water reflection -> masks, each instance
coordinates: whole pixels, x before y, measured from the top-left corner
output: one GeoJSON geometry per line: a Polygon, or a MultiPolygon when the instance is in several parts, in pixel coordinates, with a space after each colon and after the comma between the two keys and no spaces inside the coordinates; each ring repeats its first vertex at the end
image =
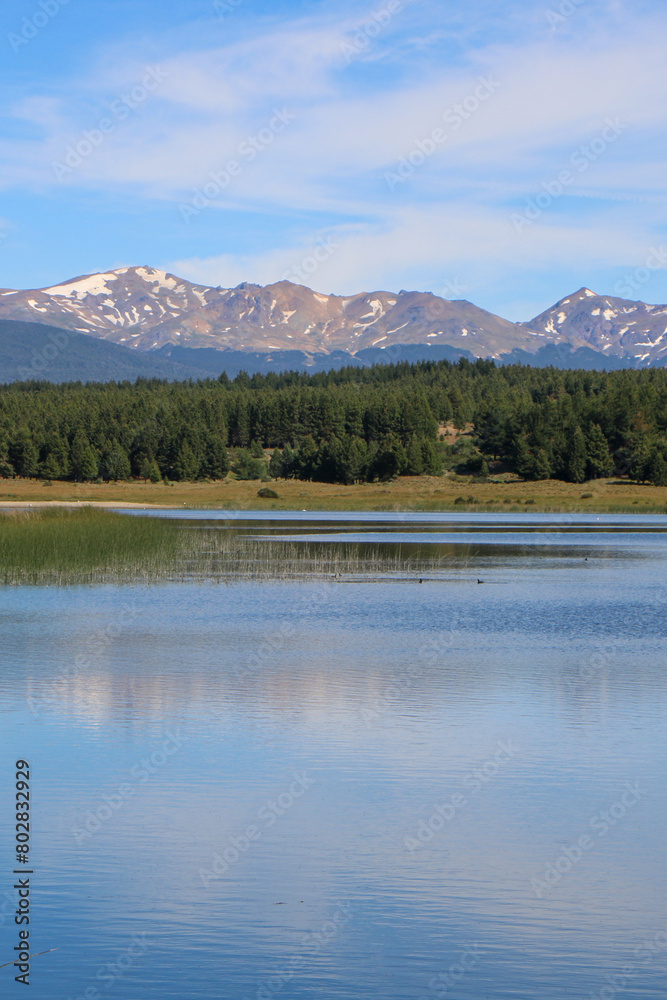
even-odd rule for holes
{"type": "MultiPolygon", "coordinates": [[[[232,584],[198,580],[122,586],[5,589],[0,595],[5,664],[0,675],[1,728],[11,754],[30,755],[35,774],[35,942],[61,951],[35,960],[32,997],[84,997],[86,988],[119,998],[368,997],[547,998],[597,995],[644,941],[665,929],[663,829],[667,804],[663,775],[667,747],[663,536],[586,535],[587,560],[569,546],[525,545],[517,535],[486,544],[447,545],[450,580],[242,581],[232,584]],[[143,933],[149,946],[112,984],[96,977],[143,933]],[[643,794],[622,816],[618,804],[627,784],[638,784],[643,794]],[[543,895],[534,887],[553,870],[559,876],[543,895]],[[600,816],[608,812],[616,820],[601,837],[600,816]],[[179,744],[170,756],[162,750],[171,732],[179,744]],[[576,843],[587,835],[592,843],[577,860],[576,843]],[[516,750],[499,764],[500,743],[516,750]],[[451,977],[467,953],[465,975],[451,977]]],[[[631,1000],[664,996],[665,948],[638,969],[621,994],[631,1000]]],[[[0,852],[10,857],[8,830],[2,830],[0,852]]],[[[7,923],[3,926],[5,949],[14,942],[7,923]]]]}

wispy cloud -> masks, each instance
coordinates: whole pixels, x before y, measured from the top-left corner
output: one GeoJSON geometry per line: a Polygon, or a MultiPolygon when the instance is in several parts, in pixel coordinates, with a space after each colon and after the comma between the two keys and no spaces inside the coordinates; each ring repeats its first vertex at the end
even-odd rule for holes
{"type": "Polygon", "coordinates": [[[432,288],[439,272],[466,269],[496,286],[520,273],[566,275],[576,265],[612,270],[632,262],[662,232],[667,221],[663,201],[665,105],[664,12],[656,3],[585,0],[557,27],[546,16],[558,3],[517,0],[502,6],[479,0],[465,6],[432,1],[403,3],[389,17],[383,0],[360,13],[357,5],[310,4],[310,13],[292,16],[278,6],[272,16],[252,17],[253,0],[246,0],[232,16],[190,24],[180,39],[173,25],[150,44],[119,46],[114,38],[84,73],[49,87],[33,85],[30,97],[14,102],[0,149],[3,188],[46,197],[56,188],[71,198],[127,198],[168,215],[167,243],[156,238],[156,258],[190,277],[208,281],[275,280],[321,233],[334,233],[342,248],[323,264],[317,278],[338,291],[406,283],[432,288]],[[562,198],[518,239],[508,220],[566,167],[577,150],[594,140],[609,118],[625,123],[620,140],[577,175],[562,198]],[[165,74],[158,90],[136,108],[70,176],[54,178],[53,163],[134,87],[153,63],[165,74]],[[186,233],[178,211],[218,171],[239,158],[242,170],[208,202],[206,222],[195,220],[186,233]],[[266,127],[277,110],[292,115],[290,127],[246,163],[238,152],[243,143],[266,127]],[[400,185],[388,186],[385,176],[427,143],[436,129],[446,135],[400,185]],[[225,221],[247,215],[253,236],[242,240],[225,221]],[[494,80],[492,96],[472,108],[480,80],[494,80]],[[350,59],[349,45],[362,38],[350,59]],[[369,22],[379,27],[363,35],[369,22]]]}

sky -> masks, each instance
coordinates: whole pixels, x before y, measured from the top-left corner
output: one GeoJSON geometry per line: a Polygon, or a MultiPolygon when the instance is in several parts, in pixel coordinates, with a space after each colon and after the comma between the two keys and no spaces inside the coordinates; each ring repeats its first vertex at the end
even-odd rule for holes
{"type": "Polygon", "coordinates": [[[662,0],[465,0],[378,0],[374,3],[320,0],[5,0],[0,16],[2,106],[0,128],[0,287],[41,288],[73,277],[130,265],[151,265],[206,285],[266,284],[287,278],[326,293],[413,289],[470,301],[512,320],[528,320],[583,285],[599,293],[658,303],[667,302],[666,93],[667,4],[662,0]]]}

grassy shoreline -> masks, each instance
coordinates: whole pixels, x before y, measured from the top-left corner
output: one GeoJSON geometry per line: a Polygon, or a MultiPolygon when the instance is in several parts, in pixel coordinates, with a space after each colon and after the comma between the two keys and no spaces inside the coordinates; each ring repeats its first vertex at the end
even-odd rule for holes
{"type": "Polygon", "coordinates": [[[257,538],[238,530],[211,531],[205,527],[187,526],[174,519],[128,517],[105,509],[82,507],[75,509],[59,507],[12,511],[0,518],[0,586],[144,583],[192,580],[230,581],[234,580],[341,579],[379,577],[413,581],[428,572],[438,578],[467,562],[465,551],[441,553],[438,548],[347,542],[326,543],[318,541],[303,543],[283,539],[257,538]]]}
{"type": "Polygon", "coordinates": [[[502,482],[476,482],[446,477],[405,477],[392,482],[346,486],[290,480],[272,481],[269,485],[278,495],[278,499],[262,499],[256,495],[263,484],[255,481],[238,481],[162,484],[131,482],[92,484],[15,479],[0,481],[0,509],[18,505],[90,505],[168,508],[238,509],[266,511],[455,511],[478,510],[551,512],[622,513],[667,513],[667,487],[640,485],[617,479],[599,480],[579,485],[555,481],[530,482],[509,478],[502,482]]]}
{"type": "Polygon", "coordinates": [[[12,512],[14,516],[0,517],[0,584],[10,585],[21,584],[88,582],[99,579],[113,580],[131,576],[149,579],[159,576],[177,561],[182,545],[177,526],[167,520],[151,518],[132,518],[108,511],[84,507],[75,510],[62,508],[12,512]]]}

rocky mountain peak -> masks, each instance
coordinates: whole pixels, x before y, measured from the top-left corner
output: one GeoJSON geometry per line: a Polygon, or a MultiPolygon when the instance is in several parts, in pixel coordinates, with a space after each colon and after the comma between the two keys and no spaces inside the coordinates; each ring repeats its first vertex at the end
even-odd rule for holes
{"type": "Polygon", "coordinates": [[[364,292],[349,296],[322,294],[286,279],[267,286],[244,281],[232,289],[196,284],[160,269],[142,265],[75,277],[60,284],[33,290],[0,289],[0,319],[39,323],[80,332],[140,351],[174,347],[228,349],[257,352],[295,350],[325,355],[340,350],[353,355],[367,348],[382,350],[397,345],[450,346],[476,356],[500,358],[516,349],[533,354],[547,344],[587,347],[607,356],[621,357],[637,365],[667,362],[667,307],[601,296],[584,286],[527,323],[512,323],[465,300],[447,300],[431,293],[407,290],[364,292]]]}

